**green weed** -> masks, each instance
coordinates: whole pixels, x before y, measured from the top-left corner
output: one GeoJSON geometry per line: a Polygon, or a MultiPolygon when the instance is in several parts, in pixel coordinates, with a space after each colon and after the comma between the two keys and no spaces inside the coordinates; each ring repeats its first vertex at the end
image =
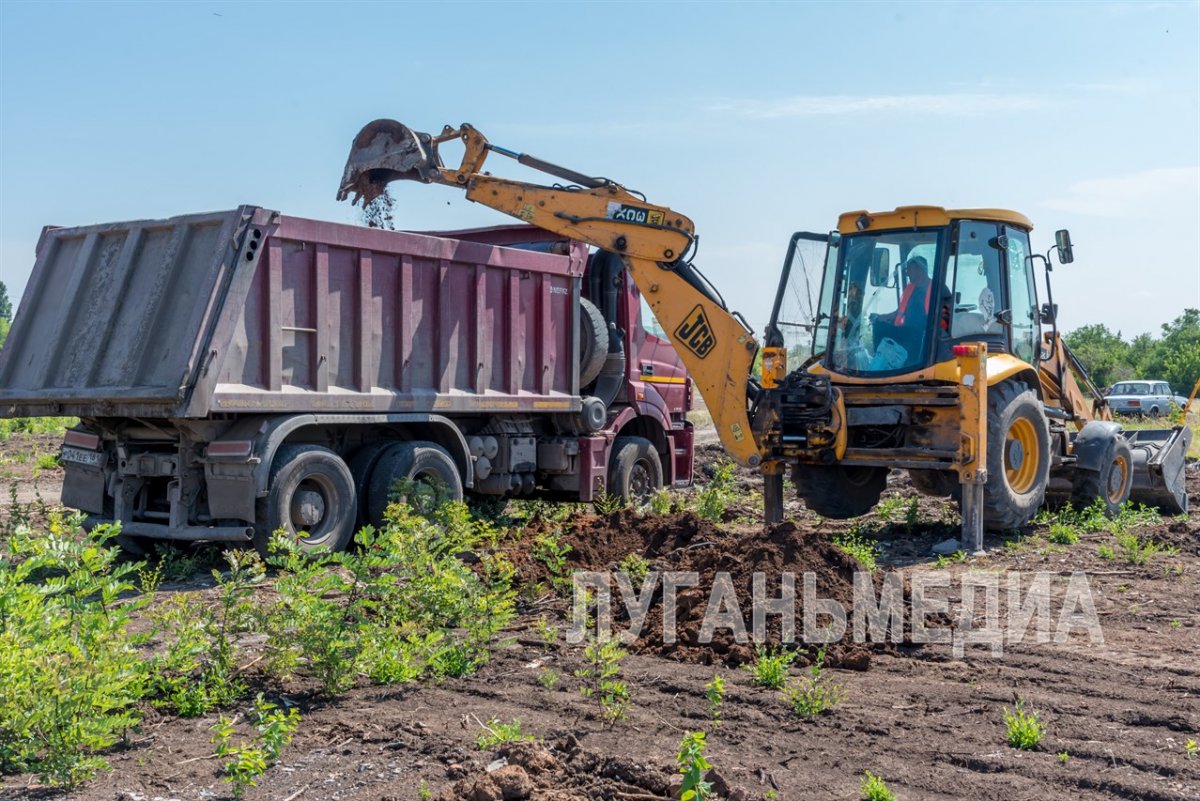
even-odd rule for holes
{"type": "Polygon", "coordinates": [[[880,551],[879,542],[866,538],[858,529],[853,529],[849,532],[835,535],[832,541],[835,547],[852,557],[864,568],[872,572],[878,569],[877,561],[880,551]]]}
{"type": "Polygon", "coordinates": [[[593,500],[593,508],[598,515],[608,515],[616,513],[627,506],[625,500],[618,494],[612,494],[605,492],[597,495],[593,500]]]}
{"type": "Polygon", "coordinates": [[[1065,751],[1057,753],[1057,757],[1058,761],[1062,764],[1067,764],[1070,758],[1069,753],[1065,751]]]}
{"type": "Polygon", "coordinates": [[[951,554],[947,555],[940,554],[936,556],[934,563],[934,568],[943,568],[955,563],[965,562],[967,558],[966,552],[960,549],[951,554]]]}
{"type": "Polygon", "coordinates": [[[639,554],[631,553],[622,559],[618,564],[618,571],[623,572],[627,575],[632,586],[639,589],[650,572],[650,565],[649,561],[639,554]]]}
{"type": "Polygon", "coordinates": [[[570,587],[571,581],[567,567],[567,558],[572,551],[572,547],[561,541],[561,531],[553,529],[540,534],[535,540],[532,549],[532,557],[546,566],[552,584],[561,591],[570,587]]]}
{"type": "Polygon", "coordinates": [[[1045,734],[1045,728],[1036,712],[1025,710],[1023,699],[1018,699],[1014,710],[1004,709],[1004,720],[1006,728],[1007,741],[1011,747],[1023,750],[1029,750],[1035,748],[1041,741],[1045,734]]]}
{"type": "Polygon", "coordinates": [[[610,724],[626,718],[630,702],[630,694],[627,686],[620,678],[620,662],[627,654],[614,639],[603,640],[592,638],[584,648],[584,665],[573,674],[583,682],[579,690],[584,697],[595,699],[600,706],[602,718],[610,724]]]}
{"type": "Polygon", "coordinates": [[[886,784],[883,779],[873,774],[869,770],[864,772],[860,787],[860,791],[863,801],[897,801],[894,793],[886,784]]]}
{"type": "Polygon", "coordinates": [[[725,679],[717,673],[711,681],[705,684],[705,696],[712,723],[714,728],[719,727],[721,719],[721,712],[726,692],[725,679]]]}
{"type": "Polygon", "coordinates": [[[257,786],[259,779],[277,759],[282,749],[290,743],[300,721],[300,714],[293,708],[283,712],[275,704],[265,701],[261,692],[254,701],[251,714],[254,719],[255,734],[240,742],[234,742],[237,720],[221,715],[217,724],[213,726],[214,734],[212,740],[216,745],[216,756],[222,758],[225,771],[225,780],[230,783],[235,798],[242,798],[249,787],[257,786]]]}
{"type": "Polygon", "coordinates": [[[536,675],[539,682],[546,690],[552,690],[557,684],[560,678],[560,674],[553,670],[548,668],[544,668],[536,675]]]}
{"type": "Polygon", "coordinates": [[[715,522],[721,522],[728,508],[736,499],[736,487],[734,477],[735,466],[733,462],[723,458],[714,465],[712,477],[707,485],[696,493],[696,512],[699,517],[715,522]]]}
{"type": "Polygon", "coordinates": [[[675,501],[673,495],[669,492],[665,490],[660,490],[652,496],[648,505],[649,510],[652,514],[659,515],[666,515],[671,513],[675,507],[675,501]]]}
{"type": "Polygon", "coordinates": [[[796,653],[782,650],[773,651],[762,645],[756,647],[756,659],[749,667],[752,676],[751,683],[756,686],[774,690],[782,689],[785,685],[788,675],[790,666],[796,657],[796,653]]]}
{"type": "Polygon", "coordinates": [[[704,732],[687,732],[681,741],[677,755],[676,763],[682,778],[679,798],[683,801],[707,801],[713,797],[711,783],[705,780],[705,773],[713,767],[704,756],[706,745],[704,732]]]}
{"type": "Polygon", "coordinates": [[[494,717],[485,724],[481,724],[483,730],[476,736],[476,748],[481,751],[492,750],[498,746],[510,742],[534,742],[536,738],[523,732],[521,723],[519,719],[515,719],[510,723],[503,723],[494,717]]]}
{"type": "Polygon", "coordinates": [[[826,648],[822,645],[806,675],[802,676],[797,685],[788,689],[787,698],[794,714],[805,719],[810,719],[823,713],[842,701],[845,695],[844,690],[841,686],[830,682],[824,671],[826,648]]]}

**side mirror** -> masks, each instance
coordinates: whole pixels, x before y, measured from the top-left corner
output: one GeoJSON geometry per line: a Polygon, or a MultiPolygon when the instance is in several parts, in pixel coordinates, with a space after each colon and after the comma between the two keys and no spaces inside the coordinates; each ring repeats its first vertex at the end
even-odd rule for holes
{"type": "Polygon", "coordinates": [[[1058,308],[1058,304],[1043,303],[1041,309],[1040,323],[1049,324],[1053,324],[1056,320],[1058,308]]]}
{"type": "Polygon", "coordinates": [[[1061,229],[1055,232],[1055,239],[1059,262],[1063,264],[1069,264],[1074,261],[1073,252],[1069,231],[1065,229],[1061,229]]]}
{"type": "Polygon", "coordinates": [[[875,248],[872,253],[872,262],[870,276],[872,286],[889,286],[888,282],[890,270],[890,258],[889,251],[885,248],[875,248]]]}

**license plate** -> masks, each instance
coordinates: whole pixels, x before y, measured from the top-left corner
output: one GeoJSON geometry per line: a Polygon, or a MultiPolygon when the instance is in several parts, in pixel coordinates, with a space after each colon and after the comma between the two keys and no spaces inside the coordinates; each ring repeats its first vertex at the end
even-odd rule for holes
{"type": "Polygon", "coordinates": [[[100,466],[104,457],[104,453],[97,451],[90,451],[63,446],[61,456],[62,460],[90,466],[100,466]]]}

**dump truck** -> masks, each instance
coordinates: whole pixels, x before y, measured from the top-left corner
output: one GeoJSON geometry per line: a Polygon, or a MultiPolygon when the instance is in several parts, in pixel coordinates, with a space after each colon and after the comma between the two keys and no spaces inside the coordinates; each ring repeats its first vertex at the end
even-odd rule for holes
{"type": "Polygon", "coordinates": [[[865,515],[880,500],[890,470],[906,470],[920,491],[953,498],[961,505],[964,540],[980,551],[984,532],[1022,528],[1044,504],[1100,502],[1112,512],[1130,498],[1176,513],[1187,509],[1183,461],[1193,433],[1185,426],[1127,433],[1113,418],[1059,334],[1050,281],[1054,253],[1062,265],[1074,261],[1069,233],[1061,229],[1044,255],[1031,247],[1032,222],[1018,212],[994,208],[948,209],[935,204],[843,213],[833,231],[797,232],[790,243],[762,345],[691,260],[697,234],[692,220],[611,180],[587,175],[492,143],[472,124],[445,127],[435,136],[384,118],[367,124],[355,137],[338,192],[339,199],[369,202],[396,180],[441,184],[466,192],[466,198],[618,257],[675,346],[707,405],[723,445],[736,461],[763,472],[766,522],[782,519],[784,478],[789,472],[799,495],[811,509],[831,518],[865,515]],[[781,314],[784,299],[798,293],[797,245],[806,240],[825,249],[816,314],[808,320],[781,314]],[[549,185],[506,179],[482,168],[493,153],[569,182],[549,185]],[[458,166],[443,164],[439,148],[450,141],[463,149],[458,166]],[[1040,262],[1045,276],[1045,302],[1039,302],[1035,268],[1040,262]],[[761,375],[751,368],[761,351],[761,375]]]}
{"type": "Polygon", "coordinates": [[[47,227],[37,244],[34,268],[0,358],[0,411],[4,416],[67,415],[81,418],[63,440],[63,504],[87,512],[87,526],[119,521],[122,545],[136,552],[153,539],[266,543],[278,528],[294,533],[304,547],[344,548],[359,525],[380,522],[392,488],[400,478],[437,484],[452,497],[486,500],[521,496],[588,502],[606,493],[644,499],[663,486],[688,486],[693,472],[690,376],[667,341],[644,326],[643,300],[617,258],[589,253],[582,243],[526,224],[422,235],[305,219],[246,205],[229,211],[78,227],[47,227]]]}

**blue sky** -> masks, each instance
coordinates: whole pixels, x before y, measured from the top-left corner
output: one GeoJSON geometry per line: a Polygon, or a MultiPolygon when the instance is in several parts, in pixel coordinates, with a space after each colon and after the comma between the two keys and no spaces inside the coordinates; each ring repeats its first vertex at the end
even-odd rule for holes
{"type": "MultiPolygon", "coordinates": [[[[1156,330],[1187,306],[1200,307],[1200,5],[1195,2],[1033,3],[529,3],[427,4],[26,3],[0,2],[0,273],[15,301],[26,283],[41,226],[159,217],[253,203],[301,216],[352,221],[358,212],[333,200],[351,138],[366,121],[389,116],[426,132],[468,120],[499,144],[623,183],[694,218],[701,237],[698,265],[758,330],[766,318],[787,239],[793,230],[828,230],[842,211],[920,203],[1014,208],[1033,218],[1035,249],[1049,248],[1054,228],[1071,228],[1078,260],[1053,274],[1065,328],[1101,321],[1128,334],[1156,330]]],[[[441,186],[394,185],[398,226],[419,230],[502,223],[504,218],[441,186]]]]}

